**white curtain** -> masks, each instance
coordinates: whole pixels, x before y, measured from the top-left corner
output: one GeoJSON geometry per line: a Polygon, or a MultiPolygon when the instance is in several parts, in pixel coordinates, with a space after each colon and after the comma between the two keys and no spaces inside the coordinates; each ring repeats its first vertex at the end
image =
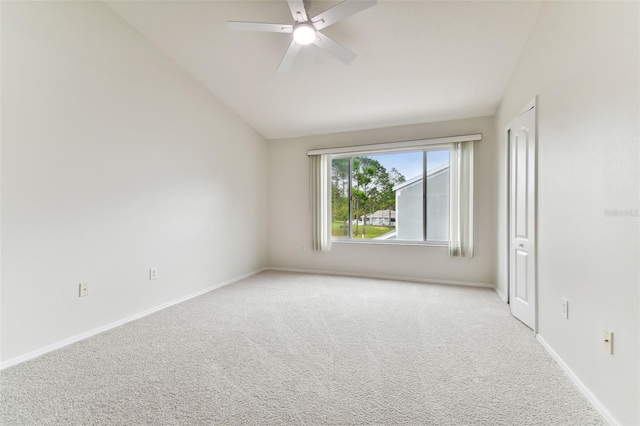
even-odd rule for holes
{"type": "Polygon", "coordinates": [[[474,188],[474,141],[458,142],[451,144],[450,191],[450,231],[449,256],[474,257],[474,212],[473,208],[474,202],[473,198],[474,188]]]}
{"type": "Polygon", "coordinates": [[[310,202],[312,225],[312,250],[321,251],[331,251],[331,245],[331,162],[330,155],[310,155],[310,202]]]}

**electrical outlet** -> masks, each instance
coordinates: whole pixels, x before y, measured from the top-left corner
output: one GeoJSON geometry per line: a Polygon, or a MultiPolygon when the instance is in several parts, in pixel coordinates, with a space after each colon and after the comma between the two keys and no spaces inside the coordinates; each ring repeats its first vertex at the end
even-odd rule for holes
{"type": "Polygon", "coordinates": [[[84,297],[89,295],[89,283],[80,283],[79,286],[79,297],[84,297]]]}
{"type": "Polygon", "coordinates": [[[607,331],[608,330],[603,330],[603,334],[604,348],[609,354],[613,354],[613,332],[607,331]]]}
{"type": "Polygon", "coordinates": [[[300,245],[300,251],[303,251],[303,253],[306,249],[305,245],[300,245]]]}
{"type": "Polygon", "coordinates": [[[151,267],[149,270],[149,280],[156,280],[158,277],[158,268],[156,267],[151,267]]]}
{"type": "Polygon", "coordinates": [[[566,320],[567,319],[569,318],[568,305],[568,300],[564,298],[562,298],[562,314],[566,320]]]}

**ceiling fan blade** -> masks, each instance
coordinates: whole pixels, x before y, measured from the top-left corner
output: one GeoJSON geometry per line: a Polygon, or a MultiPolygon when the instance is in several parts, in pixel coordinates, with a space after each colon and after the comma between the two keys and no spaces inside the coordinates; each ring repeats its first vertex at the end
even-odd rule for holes
{"type": "Polygon", "coordinates": [[[303,0],[287,0],[290,9],[293,17],[296,22],[306,22],[308,19],[304,5],[303,0]]]}
{"type": "Polygon", "coordinates": [[[252,31],[267,32],[288,33],[292,33],[293,27],[292,25],[284,24],[263,23],[251,22],[238,22],[228,21],[227,24],[228,29],[238,31],[252,31]]]}
{"type": "Polygon", "coordinates": [[[346,0],[320,14],[311,20],[314,26],[318,31],[341,20],[347,17],[373,6],[377,3],[377,0],[346,0]]]}
{"type": "Polygon", "coordinates": [[[342,62],[346,64],[350,63],[355,59],[356,55],[352,52],[343,46],[333,40],[322,33],[318,31],[316,34],[316,38],[314,44],[325,50],[329,53],[334,56],[342,62]]]}
{"type": "Polygon", "coordinates": [[[290,45],[285,54],[277,70],[278,73],[284,73],[288,71],[293,64],[294,60],[302,46],[293,40],[290,45]]]}

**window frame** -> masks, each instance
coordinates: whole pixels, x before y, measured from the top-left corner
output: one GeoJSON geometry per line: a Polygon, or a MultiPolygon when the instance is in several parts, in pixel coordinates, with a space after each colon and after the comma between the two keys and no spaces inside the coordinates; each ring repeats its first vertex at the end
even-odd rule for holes
{"type": "MultiPolygon", "coordinates": [[[[331,242],[341,244],[362,244],[385,245],[414,246],[437,247],[448,247],[451,240],[450,230],[447,231],[448,237],[447,241],[441,241],[427,240],[427,182],[426,178],[427,174],[427,156],[428,152],[449,150],[449,170],[451,170],[451,153],[452,143],[441,143],[418,146],[414,146],[407,148],[402,148],[395,150],[391,149],[379,150],[368,150],[343,152],[330,155],[330,164],[332,164],[334,159],[349,159],[349,166],[348,171],[349,181],[348,196],[349,204],[348,237],[339,237],[331,236],[331,242]],[[423,198],[422,202],[423,240],[382,240],[353,238],[352,200],[353,181],[352,177],[353,169],[353,158],[360,156],[370,156],[402,153],[419,152],[422,154],[422,192],[423,198]]],[[[449,225],[451,219],[450,202],[448,207],[449,225]]],[[[449,186],[449,197],[451,197],[451,189],[449,186]]],[[[334,175],[331,172],[330,181],[334,175]]],[[[331,205],[331,213],[333,210],[333,205],[331,205]]],[[[333,221],[330,216],[328,221],[333,221]]]]}

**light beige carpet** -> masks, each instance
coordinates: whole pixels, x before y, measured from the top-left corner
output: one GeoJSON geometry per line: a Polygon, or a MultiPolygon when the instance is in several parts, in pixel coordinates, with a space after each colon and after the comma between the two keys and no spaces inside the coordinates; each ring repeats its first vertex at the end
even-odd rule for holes
{"type": "Polygon", "coordinates": [[[0,372],[0,424],[7,425],[58,424],[62,425],[285,424],[571,425],[604,424],[597,413],[534,338],[533,333],[510,315],[508,308],[492,290],[378,280],[271,272],[266,272],[0,372]]]}

